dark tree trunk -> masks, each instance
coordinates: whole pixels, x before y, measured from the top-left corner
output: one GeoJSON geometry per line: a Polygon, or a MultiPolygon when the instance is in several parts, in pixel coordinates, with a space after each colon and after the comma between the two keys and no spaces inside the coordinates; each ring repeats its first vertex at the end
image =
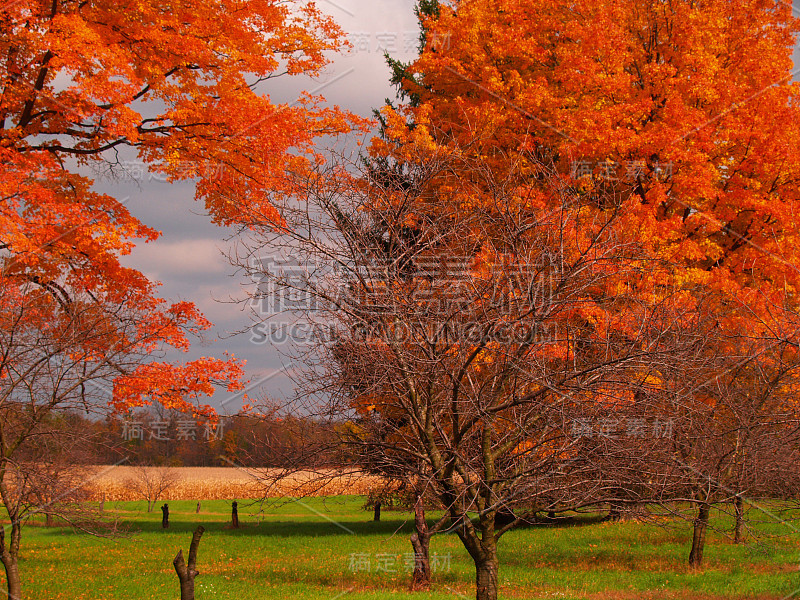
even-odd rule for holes
{"type": "Polygon", "coordinates": [[[201,503],[199,500],[197,503],[196,509],[196,513],[200,514],[199,513],[201,509],[201,503]]]}
{"type": "Polygon", "coordinates": [[[743,501],[740,495],[738,495],[734,498],[733,505],[734,503],[735,517],[734,543],[738,544],[743,541],[744,533],[744,510],[743,501]]]}
{"type": "Polygon", "coordinates": [[[237,501],[233,501],[232,506],[232,528],[239,528],[238,505],[237,501]]]}
{"type": "Polygon", "coordinates": [[[194,532],[190,546],[188,558],[188,564],[184,563],[184,559],[182,554],[182,550],[180,550],[173,561],[173,565],[180,581],[181,600],[194,600],[194,582],[195,578],[199,573],[196,569],[196,560],[199,543],[204,530],[203,526],[198,526],[194,532]]]}
{"type": "Polygon", "coordinates": [[[373,520],[376,522],[380,521],[381,507],[381,503],[382,502],[378,501],[375,503],[374,510],[374,515],[373,520]]]}
{"type": "Polygon", "coordinates": [[[5,527],[0,527],[0,561],[3,565],[5,570],[7,581],[7,591],[9,600],[21,600],[22,596],[21,587],[21,582],[18,564],[19,546],[21,534],[21,527],[15,519],[12,519],[11,532],[11,538],[8,548],[5,542],[5,527]]]}
{"type": "Polygon", "coordinates": [[[48,527],[52,527],[54,526],[53,515],[49,513],[45,513],[45,526],[48,527]]]}
{"type": "Polygon", "coordinates": [[[604,519],[605,521],[616,522],[620,521],[622,518],[622,506],[619,504],[611,503],[609,507],[609,511],[608,515],[604,519]]]}
{"type": "Polygon", "coordinates": [[[701,503],[698,509],[698,515],[694,522],[693,538],[691,551],[689,557],[689,564],[693,567],[698,567],[702,565],[703,559],[703,554],[707,529],[709,521],[710,507],[708,503],[701,503]]]}
{"type": "Polygon", "coordinates": [[[496,554],[479,561],[475,561],[476,569],[476,600],[497,600],[498,590],[498,560],[496,554]]]}
{"type": "Polygon", "coordinates": [[[481,513],[477,524],[473,524],[465,512],[451,510],[450,518],[462,525],[455,531],[473,560],[476,572],[476,600],[497,600],[498,592],[498,578],[499,562],[497,550],[497,533],[494,527],[496,511],[488,510],[481,513]]]}
{"type": "Polygon", "coordinates": [[[411,586],[411,590],[424,590],[430,588],[431,578],[431,571],[429,554],[429,550],[431,534],[426,522],[422,496],[420,494],[415,501],[415,530],[410,539],[415,558],[411,586]]]}
{"type": "Polygon", "coordinates": [[[169,528],[169,511],[168,504],[166,503],[161,507],[162,513],[162,528],[169,528]]]}

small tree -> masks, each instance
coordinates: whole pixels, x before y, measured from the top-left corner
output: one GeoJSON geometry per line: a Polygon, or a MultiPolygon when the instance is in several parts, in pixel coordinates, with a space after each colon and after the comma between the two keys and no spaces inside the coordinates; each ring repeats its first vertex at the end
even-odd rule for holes
{"type": "Polygon", "coordinates": [[[115,536],[122,533],[116,520],[110,519],[94,504],[87,502],[84,487],[94,470],[82,466],[84,451],[91,440],[91,434],[75,426],[66,415],[48,412],[44,406],[29,407],[13,401],[0,401],[0,447],[6,454],[0,461],[0,497],[10,522],[0,528],[0,558],[6,573],[8,596],[16,600],[22,599],[22,580],[19,569],[19,559],[23,529],[26,523],[43,515],[48,526],[62,524],[96,536],[115,536]]]}
{"type": "MultiPolygon", "coordinates": [[[[613,491],[616,507],[639,506],[638,516],[646,517],[650,511],[663,512],[692,523],[691,547],[687,554],[690,566],[701,567],[713,508],[729,511],[734,520],[733,541],[740,542],[747,524],[745,508],[755,498],[794,500],[800,495],[800,472],[795,468],[800,460],[800,417],[795,398],[800,364],[797,352],[798,328],[792,315],[776,309],[773,321],[759,324],[752,316],[748,328],[731,335],[732,327],[722,334],[717,326],[707,330],[705,342],[697,347],[699,356],[667,369],[659,369],[653,382],[637,391],[635,400],[619,414],[646,427],[647,412],[658,415],[659,436],[649,440],[640,435],[612,440],[586,436],[581,451],[589,455],[617,488],[613,491]]],[[[706,308],[712,321],[721,315],[720,304],[726,304],[725,317],[736,319],[736,303],[727,297],[714,295],[707,298],[706,308]]]]}
{"type": "MultiPolygon", "coordinates": [[[[786,501],[800,498],[800,474],[796,467],[800,459],[800,413],[795,400],[800,372],[800,358],[797,352],[798,324],[776,318],[765,328],[773,333],[770,337],[744,332],[720,345],[724,355],[713,373],[704,375],[702,380],[694,382],[694,398],[682,397],[673,407],[676,414],[682,414],[671,446],[675,468],[686,483],[687,495],[695,507],[689,564],[694,567],[702,566],[712,506],[728,509],[734,521],[733,540],[740,543],[747,525],[745,509],[751,498],[771,498],[786,501]]],[[[751,323],[751,330],[763,329],[751,323]]]]}
{"type": "Polygon", "coordinates": [[[147,512],[152,512],[156,503],[161,499],[165,497],[165,493],[174,488],[180,481],[180,476],[174,468],[166,467],[135,466],[133,475],[125,480],[124,487],[138,497],[147,501],[147,512]]]}

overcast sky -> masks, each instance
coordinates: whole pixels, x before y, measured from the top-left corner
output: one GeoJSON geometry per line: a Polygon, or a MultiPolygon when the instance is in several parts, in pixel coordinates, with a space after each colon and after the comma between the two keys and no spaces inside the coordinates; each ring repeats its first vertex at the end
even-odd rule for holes
{"type": "MultiPolygon", "coordinates": [[[[111,181],[98,178],[97,188],[125,200],[129,210],[146,224],[164,232],[160,240],[138,246],[125,262],[162,284],[161,295],[170,300],[192,300],[214,324],[207,342],[195,344],[183,358],[191,359],[203,356],[221,356],[225,350],[246,361],[250,396],[258,396],[261,392],[279,398],[292,394],[292,384],[285,371],[294,368],[274,346],[253,343],[247,330],[252,326],[248,312],[241,307],[220,301],[233,296],[242,297],[243,276],[236,273],[224,255],[231,244],[225,240],[232,232],[210,224],[202,206],[193,201],[194,187],[190,182],[169,184],[133,169],[128,177],[111,181]],[[231,332],[243,330],[241,334],[231,336],[231,332]]],[[[419,30],[413,10],[414,0],[319,0],[319,6],[334,18],[347,34],[354,47],[349,54],[332,56],[333,61],[320,78],[279,78],[260,89],[278,103],[294,101],[302,90],[317,91],[327,102],[366,117],[388,97],[394,98],[394,90],[388,83],[390,72],[383,58],[384,48],[397,58],[408,62],[415,56],[419,30]]],[[[241,407],[241,395],[220,394],[210,402],[225,414],[236,412],[241,407]]]]}
{"type": "MultiPolygon", "coordinates": [[[[291,381],[285,372],[294,366],[273,345],[252,343],[248,330],[252,325],[249,313],[240,306],[218,300],[242,296],[243,275],[237,274],[226,258],[231,231],[211,224],[202,205],[194,201],[194,185],[190,182],[169,184],[135,166],[131,154],[126,175],[111,179],[95,174],[98,189],[125,201],[129,210],[146,224],[161,231],[161,239],[147,244],[139,244],[124,263],[140,270],[151,279],[162,283],[161,296],[169,300],[192,300],[214,324],[207,341],[194,343],[191,350],[180,358],[189,360],[203,356],[220,356],[227,351],[246,361],[251,396],[257,396],[260,391],[274,397],[289,396],[292,391],[291,381]],[[245,330],[237,336],[230,333],[245,330]]],[[[388,98],[394,98],[394,90],[389,83],[390,71],[383,58],[384,48],[399,60],[410,61],[416,54],[419,30],[413,10],[414,0],[318,0],[318,6],[334,18],[348,36],[353,48],[348,54],[331,55],[333,61],[319,78],[285,77],[262,84],[258,91],[269,94],[274,103],[293,102],[303,90],[315,91],[329,103],[368,118],[388,98]]],[[[220,393],[210,403],[225,413],[233,413],[241,407],[241,394],[220,393]]]]}

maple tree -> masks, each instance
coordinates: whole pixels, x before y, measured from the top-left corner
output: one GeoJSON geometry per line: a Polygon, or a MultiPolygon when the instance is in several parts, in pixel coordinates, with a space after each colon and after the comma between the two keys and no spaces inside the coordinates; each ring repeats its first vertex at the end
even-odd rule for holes
{"type": "Polygon", "coordinates": [[[0,6],[0,80],[0,270],[0,412],[16,417],[0,423],[0,492],[12,523],[10,545],[0,548],[11,599],[22,598],[17,560],[22,523],[36,509],[9,474],[24,448],[46,429],[51,413],[68,408],[110,404],[118,412],[155,402],[169,408],[213,417],[213,409],[201,401],[219,388],[241,389],[242,364],[232,357],[199,359],[182,363],[162,361],[166,347],[187,350],[190,337],[211,327],[191,302],[168,303],[157,295],[158,284],[120,262],[138,240],[153,241],[159,233],[136,219],[118,198],[95,191],[87,170],[124,171],[124,152],[134,153],[142,165],[172,181],[196,180],[196,199],[203,201],[213,221],[224,225],[242,217],[242,207],[277,225],[282,221],[273,201],[292,192],[290,173],[299,173],[316,163],[315,138],[347,131],[361,123],[340,110],[321,107],[321,99],[305,94],[294,104],[275,104],[260,88],[278,76],[317,75],[326,63],[325,53],[341,46],[341,31],[310,2],[290,5],[276,0],[146,1],[128,5],[108,1],[34,0],[0,6]],[[103,397],[94,387],[112,390],[103,397]]]}
{"type": "Polygon", "coordinates": [[[565,2],[524,4],[502,0],[490,2],[422,3],[421,21],[428,41],[419,59],[409,66],[396,65],[396,81],[415,99],[405,111],[386,111],[396,139],[408,139],[407,117],[422,129],[430,121],[451,140],[477,140],[470,152],[491,157],[494,149],[503,149],[491,163],[496,170],[512,168],[528,152],[553,157],[564,176],[579,180],[589,194],[610,190],[625,209],[625,220],[660,258],[683,269],[683,278],[739,296],[756,309],[758,292],[766,292],[764,303],[780,304],[772,293],[785,285],[791,293],[797,280],[796,223],[792,217],[797,201],[797,84],[791,81],[791,53],[798,24],[789,6],[763,2],[660,3],[590,2],[577,7],[565,2]],[[588,172],[575,168],[588,163],[588,172]]]}
{"type": "MultiPolygon", "coordinates": [[[[744,348],[796,345],[798,237],[798,84],[792,81],[792,53],[799,22],[789,6],[768,2],[634,2],[597,0],[579,5],[569,2],[442,2],[426,0],[418,4],[423,44],[420,58],[408,66],[393,60],[394,80],[408,104],[381,112],[387,135],[372,144],[373,156],[402,164],[420,147],[431,154],[453,152],[484,159],[500,180],[505,173],[521,171],[529,176],[518,197],[540,199],[530,210],[548,211],[558,208],[561,198],[541,194],[542,164],[554,163],[565,185],[574,185],[585,199],[588,219],[619,211],[618,231],[639,240],[645,260],[638,260],[642,276],[616,282],[619,292],[647,301],[679,293],[687,313],[708,314],[715,322],[712,356],[741,356],[744,348]],[[772,327],[776,319],[794,325],[779,334],[772,327]]],[[[435,201],[463,211],[495,211],[496,197],[491,193],[451,194],[445,183],[435,201]]],[[[712,457],[725,451],[709,447],[707,459],[688,465],[721,477],[712,457]]],[[[706,382],[699,380],[691,400],[700,412],[709,399],[706,382]]],[[[671,372],[657,373],[654,395],[670,392],[671,372]]],[[[690,498],[701,498],[706,477],[698,477],[690,498]]],[[[461,171],[464,180],[475,179],[468,169],[461,171]]],[[[789,372],[795,367],[785,363],[777,372],[789,372]]],[[[697,371],[713,378],[713,368],[697,371]]],[[[706,418],[721,419],[713,409],[706,418]]],[[[699,514],[696,531],[704,527],[699,514]]]]}
{"type": "Polygon", "coordinates": [[[419,59],[409,66],[396,65],[396,80],[414,100],[406,111],[387,111],[387,118],[397,140],[409,139],[407,118],[423,129],[430,121],[451,140],[474,139],[472,153],[496,157],[491,166],[497,170],[513,168],[526,152],[553,157],[564,177],[580,182],[587,194],[612,195],[624,212],[624,226],[631,227],[667,267],[652,274],[671,282],[675,269],[681,269],[680,283],[697,283],[722,292],[761,313],[793,297],[797,278],[797,222],[793,217],[798,199],[797,84],[791,81],[791,53],[799,23],[788,6],[766,2],[650,3],[611,2],[522,4],[500,1],[485,3],[422,3],[421,19],[427,43],[419,59]]]}

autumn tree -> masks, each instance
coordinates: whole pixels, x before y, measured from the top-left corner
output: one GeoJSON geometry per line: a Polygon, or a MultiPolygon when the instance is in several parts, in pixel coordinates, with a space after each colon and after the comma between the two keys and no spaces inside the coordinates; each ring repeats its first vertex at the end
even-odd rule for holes
{"type": "MultiPolygon", "coordinates": [[[[500,0],[487,3],[422,1],[417,8],[423,32],[420,58],[407,66],[393,60],[394,80],[408,104],[382,111],[388,134],[372,145],[376,157],[400,163],[422,141],[430,147],[460,147],[471,156],[485,157],[497,175],[528,168],[533,183],[537,177],[536,160],[552,160],[564,181],[573,183],[600,211],[619,211],[623,228],[636,234],[648,255],[660,259],[646,270],[647,279],[630,292],[647,298],[678,287],[692,292],[697,312],[711,297],[716,307],[719,346],[712,356],[736,356],[748,365],[760,364],[743,355],[744,350],[796,344],[796,329],[777,335],[770,325],[777,320],[789,324],[796,309],[798,226],[794,216],[798,201],[798,86],[792,80],[792,53],[799,24],[789,5],[753,2],[591,2],[578,5],[567,2],[517,3],[500,0]]],[[[706,447],[708,463],[684,463],[685,472],[701,469],[689,498],[700,498],[720,473],[711,456],[725,456],[724,444],[713,451],[706,447]]],[[[700,379],[688,402],[696,407],[689,422],[712,419],[722,433],[726,417],[713,409],[708,386],[700,379]]],[[[764,394],[742,395],[743,382],[727,383],[728,392],[740,398],[738,411],[759,412],[756,399],[764,394]]],[[[664,387],[656,392],[664,397],[671,392],[669,372],[655,374],[664,387]]],[[[469,212],[477,200],[455,197],[452,204],[469,212]]],[[[700,501],[696,524],[705,523],[707,512],[700,501]]],[[[774,385],[761,385],[770,396],[780,392],[774,385]]],[[[485,193],[482,206],[491,205],[491,193],[485,193]]],[[[718,363],[720,372],[734,365],[718,363]]]]}
{"type": "Polygon", "coordinates": [[[30,513],[21,508],[11,473],[28,447],[44,433],[53,414],[65,408],[111,406],[119,411],[151,403],[213,417],[213,411],[201,401],[219,386],[238,389],[242,366],[232,358],[205,358],[184,363],[163,362],[165,348],[187,349],[189,337],[211,326],[190,302],[169,304],[157,296],[157,284],[119,262],[137,240],[152,241],[159,233],[134,218],[119,199],[95,191],[85,169],[119,171],[121,152],[133,152],[143,166],[172,180],[195,179],[197,194],[216,223],[230,223],[232,206],[247,207],[275,223],[281,222],[270,198],[292,192],[286,172],[302,172],[313,161],[314,138],[347,130],[354,121],[338,110],[321,108],[320,99],[305,95],[295,104],[275,105],[263,92],[264,83],[278,76],[317,75],[326,62],[325,52],[341,45],[341,32],[309,2],[290,6],[275,0],[172,3],[151,0],[131,6],[105,1],[37,0],[0,6],[3,87],[0,98],[0,321],[0,411],[18,418],[0,421],[0,494],[11,519],[9,543],[1,548],[10,599],[22,599],[18,562],[22,525],[30,513]]]}
{"type": "MultiPolygon", "coordinates": [[[[341,325],[322,372],[344,411],[374,410],[391,428],[392,449],[406,449],[427,464],[476,567],[478,599],[497,597],[497,512],[504,502],[529,502],[532,508],[574,506],[576,500],[620,499],[619,476],[608,482],[598,475],[598,459],[617,453],[605,444],[577,442],[565,432],[576,419],[613,417],[625,405],[670,408],[677,372],[703,373],[742,329],[753,339],[774,340],[771,312],[796,309],[798,233],[797,86],[791,82],[791,53],[798,24],[788,5],[752,2],[588,2],[422,2],[418,8],[423,32],[420,58],[410,65],[395,64],[395,80],[408,104],[382,111],[383,135],[372,142],[370,160],[383,164],[385,177],[300,176],[297,195],[316,200],[316,211],[287,216],[301,230],[281,229],[270,242],[298,244],[302,255],[348,271],[349,277],[318,294],[336,308],[325,315],[341,325]],[[540,340],[495,346],[491,333],[518,323],[528,327],[552,323],[561,334],[552,348],[540,340]],[[472,287],[441,286],[441,273],[420,273],[418,256],[439,263],[452,256],[467,256],[472,287]],[[544,316],[519,297],[516,275],[535,266],[525,283],[548,281],[560,290],[544,316]],[[448,344],[450,329],[474,321],[483,325],[469,344],[448,344]],[[421,184],[407,173],[420,164],[434,167],[421,184]],[[352,332],[376,330],[381,334],[361,339],[352,332]],[[475,507],[480,515],[476,526],[465,515],[475,507]],[[436,298],[432,310],[419,292],[436,298]],[[526,459],[503,462],[514,451],[526,459]],[[569,479],[559,466],[569,459],[569,479]],[[523,477],[509,464],[523,464],[523,477]],[[346,300],[332,297],[347,289],[346,300]]],[[[247,226],[272,227],[269,216],[248,212],[241,219],[247,226]]],[[[677,387],[700,409],[709,390],[677,387]]],[[[706,475],[690,485],[688,497],[698,498],[706,475]]],[[[679,453],[663,458],[673,468],[679,453]]]]}
{"type": "MultiPolygon", "coordinates": [[[[723,368],[721,358],[744,329],[751,340],[796,342],[794,330],[777,338],[769,325],[776,313],[795,310],[798,241],[797,219],[797,86],[791,82],[791,53],[798,24],[788,5],[749,2],[591,3],[438,2],[425,0],[417,7],[423,29],[421,56],[409,66],[395,62],[395,80],[408,104],[382,111],[383,135],[372,142],[370,159],[384,166],[383,176],[372,173],[353,185],[315,183],[312,194],[329,223],[301,218],[300,254],[350,271],[348,280],[320,295],[337,308],[326,315],[342,325],[320,381],[339,381],[339,409],[376,411],[379,424],[389,424],[387,447],[416,453],[437,480],[460,537],[476,562],[478,598],[495,598],[497,591],[496,514],[500,506],[576,506],[576,500],[627,499],[637,488],[645,500],[689,497],[703,522],[702,492],[715,477],[712,447],[698,448],[701,461],[693,465],[680,451],[700,423],[709,418],[722,430],[731,412],[702,409],[713,404],[700,376],[723,368]],[[685,428],[649,446],[646,455],[671,476],[658,494],[643,478],[619,468],[608,481],[598,472],[601,464],[619,464],[634,446],[565,435],[571,422],[631,415],[667,417],[684,395],[695,409],[680,419],[685,428]],[[554,348],[524,342],[509,349],[479,335],[467,344],[448,346],[445,333],[463,321],[495,330],[520,322],[528,327],[553,321],[562,335],[554,348]],[[512,291],[521,264],[575,295],[555,296],[553,317],[525,309],[512,291]],[[421,275],[417,258],[468,257],[471,277],[488,284],[482,296],[453,284],[442,290],[440,273],[421,275]],[[443,159],[421,187],[408,171],[443,159]],[[523,454],[524,478],[501,460],[509,452],[523,454]],[[500,310],[488,289],[500,289],[514,311],[500,310]],[[347,300],[332,299],[333,289],[348,290],[358,310],[348,311],[347,300]],[[346,332],[376,330],[381,334],[363,339],[346,332]],[[464,516],[474,507],[479,514],[477,525],[464,516]],[[556,249],[553,262],[542,262],[545,250],[556,249]],[[418,293],[432,293],[434,310],[418,293]],[[568,456],[570,477],[561,477],[568,456]]],[[[731,357],[758,349],[744,344],[731,357]]]]}
{"type": "MultiPolygon", "coordinates": [[[[411,65],[396,64],[396,82],[412,101],[402,110],[385,110],[385,119],[396,140],[410,142],[407,123],[445,133],[433,142],[473,141],[470,153],[491,156],[494,170],[523,167],[526,153],[551,157],[564,177],[578,183],[588,196],[606,197],[612,191],[622,209],[626,223],[663,260],[664,270],[652,274],[669,282],[677,269],[682,281],[700,283],[705,291],[724,292],[731,300],[756,312],[755,322],[768,323],[773,307],[791,306],[797,275],[797,223],[792,217],[797,201],[797,85],[791,81],[791,55],[798,23],[789,6],[747,2],[671,3],[590,2],[579,7],[559,2],[523,6],[501,0],[489,3],[419,3],[424,45],[420,58],[411,65]]],[[[378,140],[377,154],[397,154],[385,140],[378,140]]]]}
{"type": "MultiPolygon", "coordinates": [[[[431,126],[431,143],[452,144],[470,140],[472,154],[488,156],[497,172],[524,167],[526,154],[551,157],[563,177],[577,183],[589,197],[618,199],[609,209],[622,209],[626,223],[663,263],[652,277],[697,283],[706,291],[719,292],[755,313],[757,323],[768,323],[772,307],[791,306],[797,278],[797,223],[791,216],[797,204],[797,84],[791,82],[791,55],[798,23],[789,6],[747,2],[673,3],[589,2],[578,7],[561,1],[522,6],[501,0],[488,3],[424,1],[419,6],[424,45],[420,58],[410,65],[395,64],[395,80],[410,104],[398,110],[387,108],[383,116],[393,139],[410,145],[409,122],[421,130],[431,126]]],[[[374,146],[378,155],[403,156],[383,138],[374,146]]],[[[728,317],[733,328],[739,325],[734,313],[728,317]]]]}

